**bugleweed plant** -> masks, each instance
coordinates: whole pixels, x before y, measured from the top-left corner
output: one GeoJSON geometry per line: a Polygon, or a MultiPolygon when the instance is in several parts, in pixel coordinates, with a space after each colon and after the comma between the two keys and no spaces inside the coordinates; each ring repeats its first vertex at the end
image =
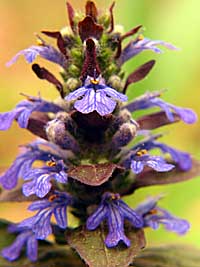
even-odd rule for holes
{"type": "Polygon", "coordinates": [[[5,221],[0,223],[2,255],[0,266],[89,266],[93,267],[156,266],[178,266],[189,267],[198,266],[200,257],[182,247],[172,246],[145,249],[145,228],[156,230],[161,225],[167,230],[183,236],[190,228],[188,221],[178,217],[158,204],[163,195],[149,197],[133,209],[122,200],[124,196],[133,195],[136,190],[142,187],[180,182],[195,177],[200,171],[200,164],[188,154],[159,141],[163,134],[152,130],[180,121],[189,124],[195,123],[197,119],[196,114],[190,109],[177,106],[160,99],[162,91],[148,92],[132,100],[127,99],[126,93],[129,86],[145,78],[154,66],[155,60],[148,61],[128,75],[121,69],[125,63],[144,51],[149,50],[156,53],[161,53],[160,45],[174,51],[178,48],[168,43],[158,40],[151,40],[141,35],[142,25],[137,26],[124,34],[115,26],[113,14],[114,2],[106,13],[102,13],[97,9],[93,1],[87,1],[84,14],[75,11],[69,2],[67,6],[70,26],[58,31],[41,31],[46,38],[37,35],[38,43],[19,52],[7,65],[12,65],[22,55],[28,63],[33,63],[32,70],[38,77],[54,85],[61,97],[52,102],[46,101],[40,96],[27,96],[10,111],[0,114],[0,130],[7,130],[15,120],[19,126],[35,134],[38,138],[30,144],[23,145],[23,149],[6,172],[1,175],[0,182],[5,191],[1,195],[1,201],[31,201],[28,210],[34,212],[32,216],[16,224],[5,221]],[[58,65],[61,76],[59,80],[48,70],[34,62],[37,55],[58,65]],[[146,115],[138,115],[137,110],[148,110],[156,107],[146,115]],[[73,223],[68,227],[67,213],[73,214],[73,223]],[[53,38],[56,43],[56,48],[48,43],[48,38],[53,38]],[[125,39],[130,40],[124,44],[125,39]],[[48,239],[52,234],[54,238],[48,239]]]}

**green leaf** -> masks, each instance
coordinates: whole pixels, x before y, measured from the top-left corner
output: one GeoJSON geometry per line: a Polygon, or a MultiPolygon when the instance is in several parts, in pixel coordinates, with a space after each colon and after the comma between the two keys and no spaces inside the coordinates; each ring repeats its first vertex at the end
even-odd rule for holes
{"type": "Polygon", "coordinates": [[[139,254],[138,255],[130,266],[137,267],[199,267],[200,265],[200,251],[195,248],[189,246],[167,245],[169,246],[165,246],[148,248],[143,251],[139,254]]]}
{"type": "Polygon", "coordinates": [[[7,232],[7,228],[9,224],[9,222],[4,220],[0,220],[0,250],[6,246],[10,245],[13,241],[15,239],[15,235],[13,234],[11,234],[7,232]]]}
{"type": "Polygon", "coordinates": [[[107,248],[104,243],[107,234],[107,230],[105,226],[101,226],[101,227],[94,231],[89,231],[82,227],[75,230],[68,230],[66,233],[66,237],[68,242],[70,246],[76,250],[84,261],[91,267],[124,267],[129,266],[136,254],[138,254],[141,249],[145,246],[145,240],[143,231],[141,230],[136,231],[131,227],[126,228],[126,233],[128,237],[131,241],[131,247],[128,248],[121,244],[114,248],[107,248]]]}
{"type": "Polygon", "coordinates": [[[116,164],[110,163],[101,163],[103,164],[87,165],[82,165],[75,167],[68,171],[68,175],[74,179],[78,181],[87,185],[96,186],[98,186],[104,183],[109,180],[115,170],[119,168],[116,164]]]}

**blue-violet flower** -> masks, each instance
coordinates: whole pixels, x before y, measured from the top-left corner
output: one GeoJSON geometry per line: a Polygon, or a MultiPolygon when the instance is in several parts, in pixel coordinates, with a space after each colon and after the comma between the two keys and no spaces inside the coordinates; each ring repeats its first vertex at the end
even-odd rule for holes
{"type": "Polygon", "coordinates": [[[127,101],[127,96],[123,94],[118,92],[112,88],[107,86],[103,78],[99,76],[98,78],[93,78],[89,76],[88,76],[85,81],[84,86],[70,93],[66,98],[67,101],[71,101],[75,100],[75,102],[74,107],[79,111],[82,113],[86,114],[91,112],[96,111],[102,116],[109,114],[113,112],[116,106],[116,101],[127,101]]]}
{"type": "Polygon", "coordinates": [[[167,42],[159,40],[153,40],[146,38],[145,38],[141,35],[139,35],[136,39],[132,41],[123,49],[118,61],[120,64],[121,65],[130,59],[137,55],[143,51],[147,50],[151,50],[156,53],[162,53],[162,50],[157,47],[159,45],[163,46],[171,50],[178,50],[178,48],[167,42]]]}
{"type": "Polygon", "coordinates": [[[135,210],[136,212],[142,216],[143,216],[144,222],[144,227],[150,227],[155,230],[158,229],[159,225],[162,224],[164,225],[166,230],[174,232],[181,235],[186,233],[189,229],[190,227],[189,223],[185,220],[178,218],[174,216],[166,210],[161,208],[157,206],[157,203],[160,198],[161,197],[150,197],[150,198],[140,204],[135,210]]]}
{"type": "Polygon", "coordinates": [[[68,194],[64,192],[62,192],[54,191],[54,193],[48,198],[50,199],[45,199],[33,202],[29,207],[28,209],[31,211],[39,211],[34,216],[27,219],[26,219],[19,224],[20,227],[30,227],[35,234],[36,238],[39,239],[45,239],[48,235],[52,233],[51,219],[52,215],[54,215],[58,226],[64,230],[67,226],[67,209],[68,205],[72,204],[72,197],[68,194]]]}
{"type": "Polygon", "coordinates": [[[30,260],[30,261],[34,262],[37,260],[38,256],[38,241],[35,236],[35,235],[31,229],[32,228],[26,227],[20,227],[17,225],[11,225],[7,230],[11,233],[18,233],[18,235],[14,242],[9,246],[4,248],[1,252],[1,255],[5,258],[10,261],[13,261],[19,258],[21,252],[24,246],[26,246],[26,252],[27,256],[30,260]]]}
{"type": "Polygon", "coordinates": [[[30,182],[25,183],[23,186],[23,192],[25,196],[29,196],[35,193],[38,197],[42,198],[48,194],[52,186],[51,180],[53,179],[60,183],[67,183],[68,179],[67,170],[67,168],[63,161],[64,160],[54,160],[52,161],[47,162],[47,166],[41,167],[43,168],[38,168],[30,169],[24,176],[24,180],[30,182]]]}
{"type": "Polygon", "coordinates": [[[190,124],[195,123],[197,119],[197,116],[191,109],[187,108],[178,107],[172,104],[168,103],[161,99],[157,97],[158,93],[156,92],[154,93],[147,93],[137,98],[132,102],[125,107],[131,112],[138,110],[147,109],[153,107],[159,107],[165,112],[167,117],[169,121],[173,122],[174,120],[174,111],[185,123],[190,124]]]}
{"type": "Polygon", "coordinates": [[[0,130],[8,130],[11,126],[13,120],[17,120],[18,123],[21,128],[27,128],[29,118],[31,114],[35,111],[43,112],[47,113],[48,112],[56,113],[63,110],[62,109],[62,108],[53,103],[44,100],[38,97],[30,97],[28,98],[30,99],[21,101],[13,110],[8,112],[2,113],[0,113],[0,130]]]}
{"type": "Polygon", "coordinates": [[[107,221],[109,232],[106,238],[105,243],[107,247],[113,247],[117,246],[120,241],[123,241],[129,248],[130,244],[130,240],[126,236],[124,232],[124,220],[126,219],[135,227],[140,229],[143,225],[143,221],[141,217],[134,210],[130,208],[120,199],[119,194],[105,193],[102,198],[101,203],[97,209],[88,219],[86,225],[88,230],[93,230],[97,228],[100,224],[102,222],[105,220],[107,221]]]}

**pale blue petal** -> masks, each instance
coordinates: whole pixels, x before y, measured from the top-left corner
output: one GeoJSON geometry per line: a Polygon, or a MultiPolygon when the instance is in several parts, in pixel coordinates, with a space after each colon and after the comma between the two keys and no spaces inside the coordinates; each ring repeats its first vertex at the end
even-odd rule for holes
{"type": "Polygon", "coordinates": [[[83,87],[80,88],[70,93],[65,98],[65,100],[70,101],[72,101],[78,99],[78,98],[83,96],[88,90],[87,88],[83,87]]]}
{"type": "Polygon", "coordinates": [[[108,87],[104,87],[106,88],[101,90],[103,91],[109,96],[116,100],[123,102],[127,101],[128,99],[129,98],[125,95],[117,91],[112,88],[108,87]]]}
{"type": "Polygon", "coordinates": [[[92,112],[96,109],[96,94],[94,90],[92,89],[87,89],[85,93],[85,94],[81,100],[77,100],[74,105],[75,108],[80,112],[84,114],[86,114],[92,112]]]}
{"type": "Polygon", "coordinates": [[[172,170],[175,166],[171,164],[166,163],[164,159],[160,157],[156,156],[150,156],[148,160],[146,161],[146,165],[150,167],[159,172],[166,172],[172,170]]]}
{"type": "Polygon", "coordinates": [[[144,163],[142,161],[132,160],[131,163],[131,168],[133,172],[137,174],[142,172],[144,168],[144,163]]]}
{"type": "Polygon", "coordinates": [[[116,102],[109,97],[107,95],[104,90],[98,90],[95,95],[95,110],[102,116],[109,114],[111,114],[114,110],[116,106],[116,102]]]}

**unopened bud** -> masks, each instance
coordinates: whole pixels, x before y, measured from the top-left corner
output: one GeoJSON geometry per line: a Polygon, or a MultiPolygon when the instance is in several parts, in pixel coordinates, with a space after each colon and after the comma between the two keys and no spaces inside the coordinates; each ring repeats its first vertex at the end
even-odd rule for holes
{"type": "Polygon", "coordinates": [[[113,75],[109,78],[108,83],[109,85],[116,90],[121,91],[122,91],[122,90],[124,86],[124,85],[120,77],[116,75],[113,75]]]}
{"type": "Polygon", "coordinates": [[[78,152],[79,150],[79,146],[77,142],[70,132],[75,131],[73,128],[73,122],[72,120],[67,113],[61,112],[63,113],[58,113],[57,117],[53,120],[49,122],[48,123],[46,127],[46,133],[49,141],[53,142],[54,143],[64,149],[68,149],[73,151],[74,152],[78,152]]]}
{"type": "Polygon", "coordinates": [[[137,127],[133,124],[129,123],[125,123],[121,125],[119,129],[115,134],[112,139],[112,147],[115,147],[113,148],[118,149],[128,144],[135,136],[137,131],[137,127]]]}

